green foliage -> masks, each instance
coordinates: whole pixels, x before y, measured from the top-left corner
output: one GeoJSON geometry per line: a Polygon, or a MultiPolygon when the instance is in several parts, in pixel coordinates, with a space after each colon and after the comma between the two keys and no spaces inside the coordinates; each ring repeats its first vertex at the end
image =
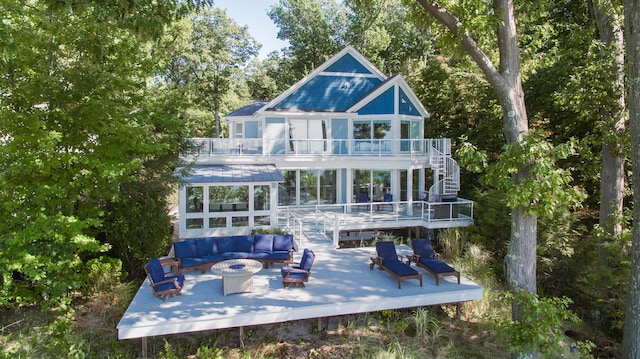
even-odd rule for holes
{"type": "Polygon", "coordinates": [[[524,291],[520,291],[515,294],[508,292],[502,292],[502,299],[509,302],[516,301],[521,307],[523,317],[521,321],[504,320],[499,323],[499,336],[505,339],[508,349],[513,353],[524,353],[532,351],[539,351],[546,357],[552,357],[560,353],[562,348],[560,344],[563,334],[562,325],[564,321],[578,322],[578,317],[568,309],[572,301],[568,298],[540,298],[535,294],[524,291]]]}
{"type": "Polygon", "coordinates": [[[111,247],[111,239],[96,241],[104,219],[109,217],[108,203],[127,203],[127,184],[140,182],[165,182],[175,163],[178,153],[184,147],[180,125],[180,107],[169,96],[148,86],[146,81],[153,73],[155,61],[149,54],[150,44],[166,24],[183,14],[184,7],[198,6],[204,2],[143,1],[125,6],[114,2],[77,4],[62,2],[33,1],[27,7],[17,0],[2,4],[7,20],[0,25],[0,32],[8,36],[1,41],[10,47],[0,55],[0,87],[4,89],[0,102],[0,214],[4,219],[0,224],[0,270],[3,274],[3,287],[0,293],[0,305],[23,305],[38,302],[45,308],[61,305],[66,309],[73,292],[83,288],[87,273],[86,262],[99,257],[111,247]]]}
{"type": "Polygon", "coordinates": [[[499,160],[495,164],[488,166],[487,173],[481,181],[486,185],[490,185],[506,193],[506,203],[509,208],[523,206],[529,215],[544,216],[551,218],[558,210],[567,207],[579,207],[583,194],[577,186],[571,186],[572,178],[569,171],[556,166],[557,161],[565,159],[574,153],[573,144],[569,143],[554,146],[549,142],[541,139],[539,135],[534,132],[526,137],[516,146],[506,146],[499,160]]]}

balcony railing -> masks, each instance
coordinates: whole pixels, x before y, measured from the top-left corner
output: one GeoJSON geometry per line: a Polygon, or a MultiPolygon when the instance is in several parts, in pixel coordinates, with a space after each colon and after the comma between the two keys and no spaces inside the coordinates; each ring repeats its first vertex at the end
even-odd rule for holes
{"type": "Polygon", "coordinates": [[[327,156],[380,156],[403,155],[430,155],[433,148],[442,153],[446,153],[443,148],[449,144],[445,139],[365,139],[289,140],[245,139],[211,138],[191,138],[192,145],[185,155],[209,156],[214,155],[245,156],[279,156],[283,155],[292,156],[320,155],[327,156]]]}

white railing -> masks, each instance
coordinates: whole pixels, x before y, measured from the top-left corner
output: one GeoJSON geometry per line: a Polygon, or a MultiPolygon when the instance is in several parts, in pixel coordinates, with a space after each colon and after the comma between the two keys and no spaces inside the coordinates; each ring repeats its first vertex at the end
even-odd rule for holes
{"type": "Polygon", "coordinates": [[[303,223],[302,219],[298,217],[292,212],[290,208],[287,208],[287,213],[286,217],[287,221],[286,223],[286,227],[294,236],[294,241],[296,241],[296,250],[302,249],[303,227],[303,223]]]}
{"type": "Polygon", "coordinates": [[[342,140],[338,139],[316,140],[310,139],[292,140],[245,139],[211,138],[191,138],[191,146],[185,155],[194,155],[205,156],[218,155],[241,156],[278,156],[282,155],[293,156],[321,155],[326,156],[379,156],[402,155],[429,155],[434,151],[442,153],[447,143],[446,139],[362,139],[342,140]]]}

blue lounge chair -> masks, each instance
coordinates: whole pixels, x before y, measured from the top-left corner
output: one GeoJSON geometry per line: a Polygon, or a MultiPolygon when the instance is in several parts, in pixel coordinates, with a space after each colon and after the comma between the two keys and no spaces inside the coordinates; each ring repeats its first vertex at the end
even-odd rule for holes
{"type": "Polygon", "coordinates": [[[167,275],[164,270],[163,266],[158,258],[153,258],[145,266],[145,271],[147,274],[153,294],[165,301],[171,295],[175,294],[179,295],[184,285],[185,276],[181,274],[175,275],[167,275]]]}
{"type": "Polygon", "coordinates": [[[400,260],[401,256],[397,255],[394,242],[392,241],[382,241],[380,242],[376,242],[375,246],[376,246],[377,257],[371,257],[370,270],[373,270],[374,266],[377,265],[379,269],[386,271],[396,278],[398,282],[398,288],[401,289],[401,282],[406,280],[413,279],[418,279],[422,288],[422,275],[408,265],[404,263],[400,260]]]}
{"type": "Polygon", "coordinates": [[[304,282],[308,282],[311,272],[311,268],[315,259],[315,255],[313,251],[309,249],[304,249],[302,257],[299,263],[289,262],[291,261],[285,261],[285,265],[281,269],[281,274],[283,278],[283,284],[285,288],[289,288],[292,283],[295,287],[299,285],[305,287],[304,282]]]}
{"type": "Polygon", "coordinates": [[[435,277],[436,285],[439,285],[439,279],[448,276],[455,276],[459,285],[460,283],[460,273],[443,261],[439,259],[437,255],[434,252],[429,239],[415,239],[411,241],[414,253],[413,255],[408,256],[407,264],[414,262],[419,266],[425,269],[435,277]]]}

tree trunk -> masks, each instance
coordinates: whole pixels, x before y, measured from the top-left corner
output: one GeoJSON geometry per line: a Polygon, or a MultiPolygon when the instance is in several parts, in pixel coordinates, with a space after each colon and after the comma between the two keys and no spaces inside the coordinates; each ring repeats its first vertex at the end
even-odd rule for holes
{"type": "Polygon", "coordinates": [[[628,62],[628,77],[629,83],[628,102],[630,122],[632,169],[633,197],[634,198],[631,268],[631,273],[625,317],[622,352],[622,358],[640,358],[640,0],[624,0],[626,54],[628,62]]]}
{"type": "MultiPolygon", "coordinates": [[[[606,280],[608,270],[610,266],[611,254],[608,249],[608,241],[620,241],[623,229],[622,225],[624,190],[624,174],[625,155],[622,149],[623,137],[627,119],[625,115],[624,54],[624,36],[620,17],[613,11],[614,7],[610,0],[598,0],[592,2],[593,13],[598,32],[599,38],[613,54],[613,60],[611,64],[611,70],[615,75],[614,85],[618,90],[617,104],[612,108],[603,110],[609,121],[602,127],[602,134],[599,225],[606,235],[600,239],[600,244],[598,250],[598,273],[600,281],[606,280]]],[[[600,314],[602,310],[601,305],[595,304],[594,309],[598,314],[596,318],[603,318],[600,314]]],[[[598,298],[602,298],[604,293],[593,293],[598,298]]],[[[603,323],[596,319],[595,323],[599,328],[603,323]]],[[[605,289],[597,286],[596,291],[605,289]]]]}
{"type": "MultiPolygon", "coordinates": [[[[464,33],[461,22],[445,8],[438,3],[425,0],[415,0],[438,21],[448,28],[454,36],[458,36],[462,47],[480,68],[496,93],[503,112],[503,131],[508,145],[518,146],[528,132],[528,120],[521,81],[520,66],[520,59],[513,2],[512,0],[493,0],[493,6],[496,14],[502,14],[501,23],[497,29],[497,33],[500,58],[499,70],[497,69],[471,36],[464,33]]],[[[537,217],[527,214],[522,206],[512,209],[510,242],[505,261],[505,274],[512,291],[525,290],[536,294],[536,273],[537,217]]],[[[514,301],[512,309],[512,318],[519,321],[523,318],[520,304],[514,301]]],[[[520,168],[513,178],[517,184],[529,175],[527,168],[520,168]]],[[[523,356],[530,358],[537,358],[536,352],[514,354],[515,358],[523,356]]]]}

